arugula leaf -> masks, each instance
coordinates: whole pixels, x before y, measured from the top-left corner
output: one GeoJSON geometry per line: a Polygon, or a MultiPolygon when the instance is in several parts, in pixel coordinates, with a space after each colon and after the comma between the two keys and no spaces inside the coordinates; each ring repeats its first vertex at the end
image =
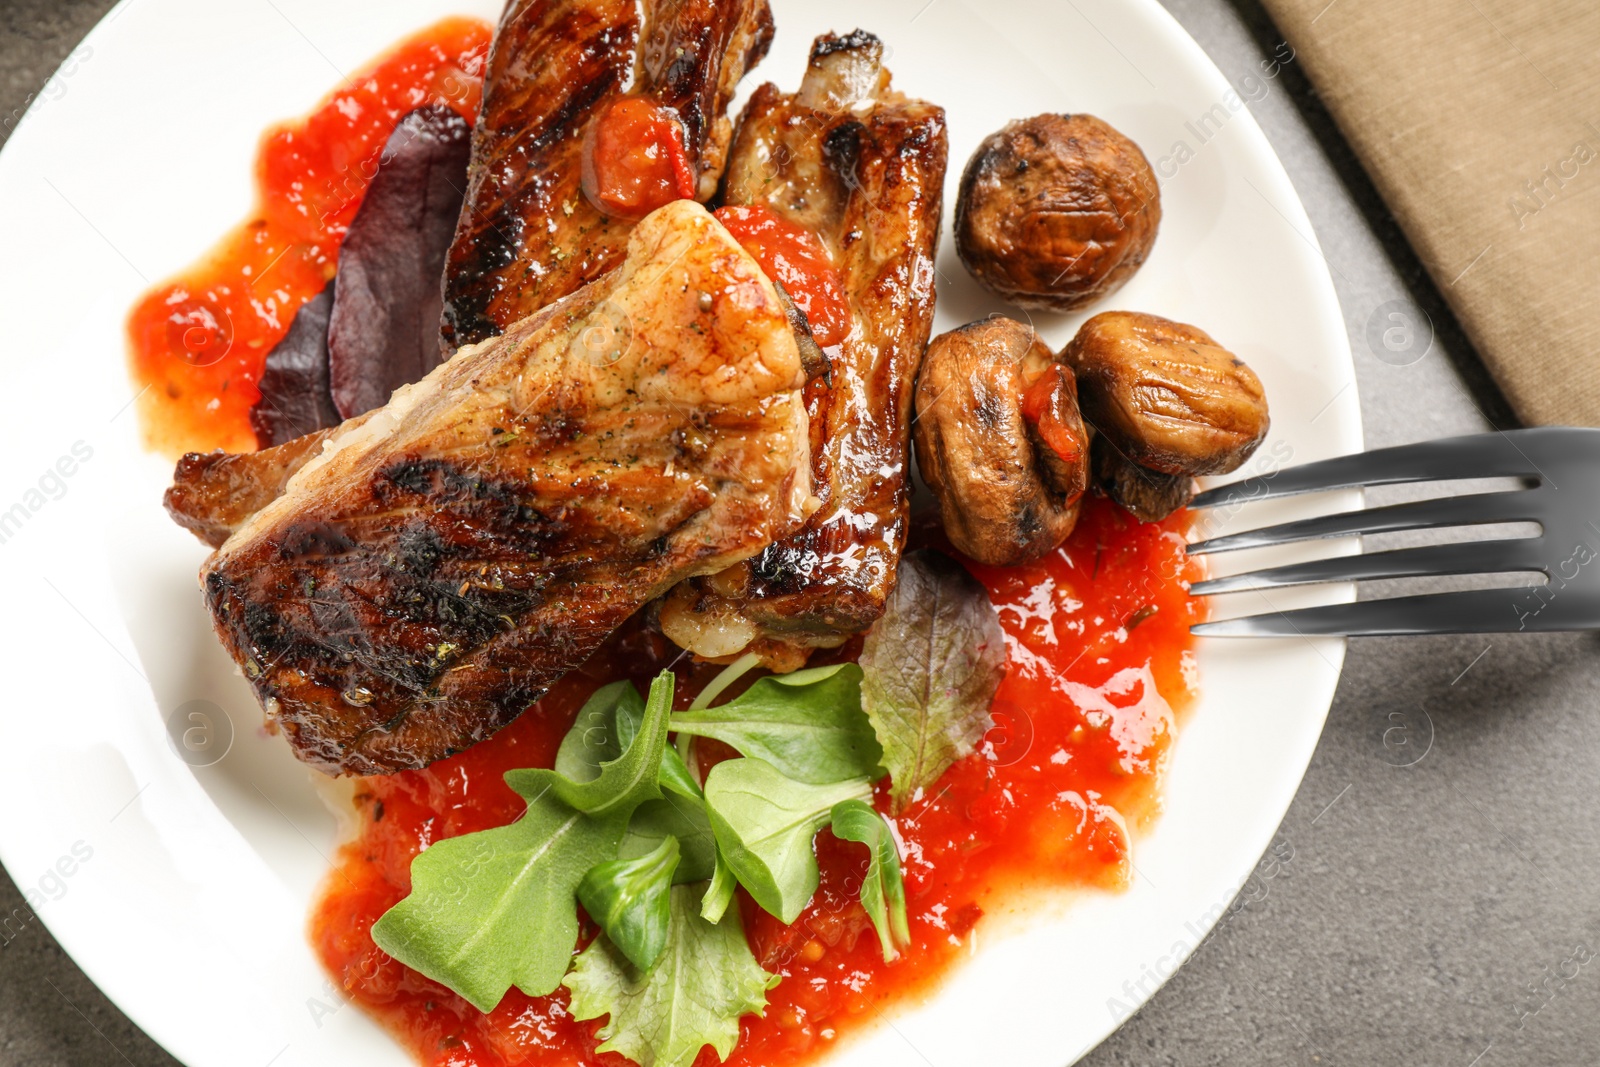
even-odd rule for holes
{"type": "Polygon", "coordinates": [[[555,771],[575,781],[584,782],[599,777],[601,763],[616,760],[625,749],[619,718],[632,723],[632,732],[636,734],[638,722],[642,720],[645,702],[632,682],[624,680],[606,685],[595,691],[582,707],[560,745],[554,763],[555,771]]]}
{"type": "Polygon", "coordinates": [[[726,1059],[739,1037],[739,1018],[746,1013],[765,1014],[766,992],[780,980],[761,969],[748,946],[736,908],[717,924],[702,919],[696,889],[680,885],[671,889],[668,945],[655,966],[642,973],[603,935],[582,951],[563,983],[571,992],[570,1011],[580,1021],[610,1016],[599,1031],[599,1052],[615,1051],[644,1067],[691,1067],[704,1045],[711,1045],[720,1059],[726,1059]]]}
{"type": "Polygon", "coordinates": [[[860,890],[860,900],[876,930],[885,962],[892,961],[910,941],[903,878],[897,842],[887,822],[870,804],[860,800],[848,800],[835,805],[831,813],[831,828],[835,836],[867,845],[872,853],[860,890]]]}
{"type": "MultiPolygon", "coordinates": [[[[668,836],[678,838],[682,856],[674,880],[680,884],[711,878],[715,861],[714,838],[705,813],[701,791],[676,751],[667,745],[662,751],[659,784],[676,795],[646,802],[638,807],[618,850],[618,858],[635,859],[653,852],[668,836]]],[[[633,739],[644,714],[645,702],[631,682],[622,681],[599,688],[581,708],[557,753],[554,769],[577,782],[593,780],[603,762],[617,758],[633,739]]]]}
{"type": "Polygon", "coordinates": [[[905,555],[885,612],[866,637],[859,663],[863,669],[862,702],[882,747],[891,782],[891,806],[898,813],[957,760],[969,754],[993,724],[988,709],[1003,677],[1006,652],[999,618],[983,587],[952,559],[935,552],[921,551],[905,555]]]}
{"type": "Polygon", "coordinates": [[[871,723],[861,711],[861,668],[848,663],[761,678],[740,696],[715,708],[674,714],[669,727],[678,733],[713,738],[731,745],[744,756],[763,759],[791,779],[812,784],[827,784],[864,776],[877,777],[882,754],[871,723]]]}
{"type": "Polygon", "coordinates": [[[669,836],[654,851],[636,859],[618,859],[600,864],[590,869],[579,884],[577,896],[591,918],[599,924],[611,942],[640,969],[647,970],[655,964],[667,942],[670,892],[674,872],[679,862],[678,840],[669,836]]]}
{"type": "Polygon", "coordinates": [[[770,764],[754,757],[719,763],[705,779],[707,808],[722,859],[759,905],[786,923],[793,923],[819,885],[819,870],[811,841],[816,832],[829,822],[833,806],[845,800],[871,798],[872,780],[864,777],[826,785],[814,785],[793,781],[770,764]]]}
{"type": "Polygon", "coordinates": [[[541,785],[573,808],[597,818],[625,808],[629,815],[644,800],[660,799],[659,774],[661,755],[666,749],[667,726],[676,678],[665,670],[652,683],[637,732],[628,735],[622,755],[615,760],[600,764],[598,777],[579,782],[553,770],[537,769],[511,770],[504,775],[507,783],[525,796],[541,785]],[[647,753],[651,758],[647,764],[639,764],[640,753],[647,753]],[[625,765],[626,775],[617,769],[625,765]]]}
{"type": "Polygon", "coordinates": [[[436,842],[412,861],[412,892],[382,916],[371,930],[375,943],[394,958],[457,992],[484,1013],[493,1009],[512,984],[533,997],[554,991],[569,966],[579,930],[574,895],[586,871],[613,858],[636,807],[661,795],[657,782],[673,688],[673,675],[665,672],[653,682],[637,735],[617,758],[598,763],[596,776],[582,783],[553,770],[517,770],[506,773],[507,784],[529,802],[524,817],[507,826],[436,842]]]}
{"type": "MultiPolygon", "coordinates": [[[[644,713],[645,702],[631,682],[621,681],[600,688],[583,705],[558,750],[554,770],[576,781],[588,781],[595,777],[602,762],[616,759],[628,746],[637,732],[644,713]]],[[[681,796],[697,799],[702,794],[679,754],[669,747],[663,750],[660,784],[681,796]]]]}

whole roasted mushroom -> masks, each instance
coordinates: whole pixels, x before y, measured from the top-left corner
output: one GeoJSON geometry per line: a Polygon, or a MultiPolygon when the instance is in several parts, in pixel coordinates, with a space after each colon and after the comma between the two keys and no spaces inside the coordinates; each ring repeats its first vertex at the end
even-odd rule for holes
{"type": "Polygon", "coordinates": [[[915,386],[913,440],[921,475],[939,502],[944,530],[955,548],[979,562],[1005,566],[1040,557],[1060,544],[1073,529],[1089,476],[1088,438],[1078,411],[1075,380],[1028,326],[1000,316],[963,326],[931,341],[915,386]]]}
{"type": "Polygon", "coordinates": [[[965,266],[982,285],[1009,301],[1028,308],[1066,310],[1080,307],[1118,290],[1149,256],[1161,219],[1159,186],[1146,158],[1136,144],[1108,124],[1091,115],[1045,114],[1010,124],[986,139],[971,157],[962,176],[954,226],[958,252],[965,266]]]}
{"type": "Polygon", "coordinates": [[[1248,366],[1199,328],[1148,314],[1133,312],[1106,312],[1087,320],[1061,355],[1079,377],[1085,419],[1099,432],[1106,435],[1128,458],[1145,467],[1171,474],[1204,475],[1232,472],[1252,454],[1268,430],[1270,420],[1262,384],[1248,366]]]}
{"type": "Polygon", "coordinates": [[[1091,458],[1094,482],[1098,489],[1128,512],[1143,521],[1158,521],[1187,505],[1194,495],[1194,478],[1188,475],[1173,475],[1145,468],[1129,460],[1103,435],[1096,435],[1091,448],[1091,458]]]}
{"type": "Polygon", "coordinates": [[[1262,384],[1248,366],[1199,328],[1147,314],[1132,312],[1106,312],[1086,321],[1061,355],[1078,376],[1084,418],[1097,434],[1095,465],[1097,482],[1112,496],[1142,518],[1160,518],[1190,499],[1192,477],[1233,472],[1255,451],[1271,424],[1262,384]],[[1143,477],[1141,471],[1168,477],[1143,477]]]}

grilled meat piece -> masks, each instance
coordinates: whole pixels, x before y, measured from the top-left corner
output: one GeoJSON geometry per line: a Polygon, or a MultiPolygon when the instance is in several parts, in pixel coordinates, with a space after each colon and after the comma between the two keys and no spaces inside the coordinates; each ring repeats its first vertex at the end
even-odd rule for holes
{"type": "MultiPolygon", "coordinates": [[[[185,454],[176,465],[173,485],[165,492],[164,505],[174,521],[212,547],[219,547],[241,526],[282,493],[290,477],[320,453],[323,445],[340,427],[322,429],[254,453],[232,454],[219,451],[185,454]]],[[[363,420],[350,420],[346,428],[363,420]]]]}
{"type": "Polygon", "coordinates": [[[634,222],[602,215],[581,191],[581,157],[585,122],[618,95],[637,95],[674,110],[684,126],[689,163],[698,176],[700,200],[710,199],[722,172],[731,126],[725,112],[738,81],[766,54],[774,28],[766,0],[512,0],[503,14],[488,61],[482,110],[474,131],[467,194],[446,266],[442,342],[447,350],[484,340],[618,265],[634,222]]]}
{"type": "MultiPolygon", "coordinates": [[[[720,571],[797,529],[812,505],[803,362],[779,294],[756,263],[701,206],[685,199],[660,209],[636,226],[623,267],[397,391],[387,406],[330,433],[322,453],[299,469],[280,495],[238,527],[201,570],[202,587],[218,633],[301,758],[329,772],[371,774],[422,766],[482,739],[517,716],[639,608],[688,576],[720,571]]],[[[287,463],[256,461],[281,473],[287,463]]]]}
{"type": "Polygon", "coordinates": [[[685,583],[662,607],[662,628],[676,643],[710,659],[756,650],[776,670],[801,665],[812,647],[831,647],[870,627],[883,610],[906,538],[909,497],[908,421],[913,382],[930,333],[934,309],[934,269],[948,143],[942,109],[891,91],[878,38],[860,31],[817,38],[800,92],[788,96],[769,83],[757,89],[742,118],[731,150],[725,195],[729,205],[760,204],[820,236],[844,282],[853,322],[848,339],[831,351],[831,382],[812,382],[807,395],[812,416],[813,476],[822,505],[800,532],[768,547],[759,556],[722,574],[685,583]]]}

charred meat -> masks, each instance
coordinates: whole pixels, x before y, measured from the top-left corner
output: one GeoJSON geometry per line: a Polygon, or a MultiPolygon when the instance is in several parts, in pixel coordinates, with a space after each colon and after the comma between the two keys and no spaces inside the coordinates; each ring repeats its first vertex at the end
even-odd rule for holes
{"type": "MultiPolygon", "coordinates": [[[[380,409],[327,434],[321,450],[290,476],[281,494],[238,524],[201,571],[202,586],[217,632],[300,757],[330,772],[369,774],[422,766],[481,740],[519,714],[641,606],[690,576],[718,572],[796,530],[812,504],[803,362],[780,296],[756,263],[701,206],[684,199],[661,209],[636,226],[621,268],[476,348],[466,349],[380,409]]],[[[280,474],[291,466],[267,451],[254,461],[280,474]]],[[[200,460],[208,468],[188,487],[195,490],[224,459],[200,460]]]]}
{"type": "Polygon", "coordinates": [[[792,96],[769,84],[757,89],[742,118],[730,153],[725,199],[729,205],[760,205],[820,237],[841,277],[850,319],[844,341],[830,350],[831,375],[808,389],[813,438],[812,476],[822,505],[799,532],[776,542],[747,563],[677,588],[662,608],[662,627],[678,644],[708,658],[757,650],[771,667],[793,669],[816,647],[831,647],[868,628],[884,610],[907,534],[910,403],[914,378],[931,330],[934,306],[934,269],[948,141],[942,109],[891,90],[879,39],[861,31],[816,40],[802,87],[792,96]]]}
{"type": "Polygon", "coordinates": [[[240,527],[282,493],[290,478],[318,454],[337,428],[326,428],[253,453],[230,454],[221,451],[185,454],[176,466],[173,485],[164,493],[165,508],[176,523],[212,547],[219,547],[240,527]]]}
{"type": "Polygon", "coordinates": [[[590,123],[626,97],[671,115],[697,199],[709,200],[722,172],[731,126],[724,113],[738,81],[766,52],[773,30],[767,0],[513,0],[504,11],[489,58],[482,109],[473,136],[468,188],[446,267],[441,341],[447,351],[484,340],[619,265],[634,222],[605,212],[583,192],[584,150],[590,123]]]}

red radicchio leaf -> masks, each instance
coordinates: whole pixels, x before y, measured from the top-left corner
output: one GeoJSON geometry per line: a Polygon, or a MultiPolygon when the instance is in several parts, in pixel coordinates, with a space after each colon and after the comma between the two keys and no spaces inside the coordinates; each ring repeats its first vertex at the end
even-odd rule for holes
{"type": "Polygon", "coordinates": [[[268,354],[258,386],[261,397],[249,415],[259,448],[275,446],[323,428],[335,426],[342,421],[329,389],[328,327],[336,286],[332,282],[299,309],[282,341],[268,354]]]}
{"type": "Polygon", "coordinates": [[[337,294],[327,332],[331,395],[342,417],[349,418],[386,404],[393,390],[419,380],[445,359],[440,343],[443,268],[465,191],[471,128],[455,111],[439,104],[414,110],[402,119],[385,146],[378,169],[344,240],[339,261],[337,294]]]}

